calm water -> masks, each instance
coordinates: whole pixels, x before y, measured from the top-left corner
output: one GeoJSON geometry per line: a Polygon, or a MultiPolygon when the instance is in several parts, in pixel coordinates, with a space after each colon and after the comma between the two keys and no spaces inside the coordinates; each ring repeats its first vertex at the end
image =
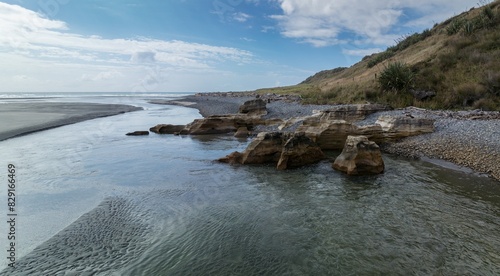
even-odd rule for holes
{"type": "MultiPolygon", "coordinates": [[[[19,199],[18,252],[22,257],[15,272],[4,270],[1,275],[58,275],[66,271],[68,275],[399,275],[500,275],[500,183],[486,178],[453,171],[422,162],[384,156],[387,172],[380,176],[351,178],[333,171],[328,161],[293,171],[279,172],[269,166],[230,166],[212,161],[235,150],[243,150],[248,143],[228,136],[210,137],[188,137],[151,135],[147,137],[126,137],[125,132],[146,129],[158,123],[186,123],[199,116],[196,110],[178,107],[150,105],[138,99],[119,99],[115,98],[92,98],[94,102],[135,102],[147,110],[83,122],[1,142],[1,162],[4,169],[10,161],[18,167],[19,199]]],[[[3,222],[0,226],[0,245],[6,249],[7,226],[3,222]]],[[[5,208],[1,208],[1,218],[6,218],[5,208]]],[[[2,256],[2,267],[7,266],[2,256]]],[[[5,173],[0,180],[6,182],[5,173]]]]}

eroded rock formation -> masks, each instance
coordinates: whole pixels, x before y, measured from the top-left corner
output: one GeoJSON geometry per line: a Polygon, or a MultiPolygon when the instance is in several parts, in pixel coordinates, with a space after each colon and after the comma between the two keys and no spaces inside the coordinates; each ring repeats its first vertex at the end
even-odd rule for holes
{"type": "Polygon", "coordinates": [[[349,175],[362,175],[379,174],[384,172],[385,166],[381,154],[379,146],[375,142],[369,141],[366,136],[348,136],[343,151],[336,159],[332,166],[335,169],[346,173],[349,175]]]}
{"type": "Polygon", "coordinates": [[[257,99],[247,101],[242,105],[241,105],[239,109],[239,113],[245,114],[258,115],[263,115],[267,114],[266,106],[266,102],[262,99],[261,98],[257,98],[257,99]]]}
{"type": "Polygon", "coordinates": [[[319,146],[315,143],[303,133],[262,132],[252,141],[243,153],[234,152],[218,161],[233,164],[262,164],[273,163],[277,165],[277,169],[283,170],[295,168],[319,162],[325,157],[319,146]]]}
{"type": "Polygon", "coordinates": [[[183,130],[186,126],[184,125],[178,125],[164,124],[160,124],[150,128],[149,130],[154,133],[161,134],[174,134],[178,133],[183,130]]]}

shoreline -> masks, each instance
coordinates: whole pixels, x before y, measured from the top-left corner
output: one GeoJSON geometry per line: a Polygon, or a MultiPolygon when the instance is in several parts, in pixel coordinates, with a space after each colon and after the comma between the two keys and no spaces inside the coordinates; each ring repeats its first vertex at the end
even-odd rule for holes
{"type": "Polygon", "coordinates": [[[16,103],[0,104],[0,119],[3,123],[0,129],[0,141],[1,141],[37,132],[84,121],[103,117],[112,116],[128,112],[142,110],[142,108],[128,105],[106,104],[87,103],[45,102],[23,102],[21,103],[16,103]]]}
{"type": "MultiPolygon", "coordinates": [[[[438,160],[430,163],[439,165],[440,161],[452,163],[467,173],[476,173],[482,175],[487,175],[494,179],[500,181],[500,112],[489,112],[477,110],[467,111],[454,111],[428,110],[412,107],[388,111],[377,112],[356,123],[362,125],[373,123],[381,115],[396,115],[410,114],[417,118],[430,118],[435,119],[435,132],[406,138],[396,142],[381,144],[381,149],[387,153],[405,157],[423,160],[438,160]]],[[[238,107],[246,101],[251,99],[255,99],[256,95],[246,93],[239,95],[232,93],[203,93],[190,96],[183,97],[174,101],[166,101],[158,100],[149,102],[156,104],[178,105],[198,109],[203,117],[238,113],[238,107]]],[[[285,96],[273,95],[263,95],[268,102],[268,113],[264,118],[277,118],[285,120],[295,117],[311,116],[314,110],[328,109],[334,105],[300,105],[300,99],[290,99],[285,96]]]]}

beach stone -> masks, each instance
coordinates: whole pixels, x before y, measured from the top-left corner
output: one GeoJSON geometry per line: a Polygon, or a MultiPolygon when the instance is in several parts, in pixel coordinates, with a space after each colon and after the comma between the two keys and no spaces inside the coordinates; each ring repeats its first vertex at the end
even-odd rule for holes
{"type": "Polygon", "coordinates": [[[159,124],[155,126],[150,128],[149,130],[154,133],[161,134],[173,134],[178,133],[183,130],[186,126],[184,125],[179,125],[163,124],[159,124]]]}
{"type": "Polygon", "coordinates": [[[282,149],[281,155],[277,165],[277,170],[282,170],[298,168],[303,166],[313,164],[325,159],[325,156],[320,147],[308,137],[303,133],[294,133],[285,143],[282,149]]]}
{"type": "Polygon", "coordinates": [[[335,169],[346,173],[349,175],[363,175],[380,174],[384,172],[385,166],[381,154],[379,146],[375,142],[369,141],[366,136],[348,136],[343,151],[336,159],[332,166],[335,169]]]}
{"type": "Polygon", "coordinates": [[[239,113],[246,114],[258,114],[262,115],[267,114],[266,105],[266,101],[260,98],[255,99],[244,102],[239,109],[239,113]]]}
{"type": "Polygon", "coordinates": [[[133,131],[135,132],[130,132],[125,135],[129,136],[142,136],[149,135],[149,131],[133,131]]]}

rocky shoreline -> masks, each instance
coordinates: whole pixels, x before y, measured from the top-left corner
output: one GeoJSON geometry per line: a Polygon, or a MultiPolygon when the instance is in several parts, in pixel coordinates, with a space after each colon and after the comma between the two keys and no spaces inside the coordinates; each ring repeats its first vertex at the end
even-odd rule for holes
{"type": "MultiPolygon", "coordinates": [[[[434,127],[434,132],[421,135],[404,138],[394,142],[381,143],[381,149],[386,152],[412,158],[426,157],[445,160],[461,166],[470,168],[477,172],[487,174],[500,181],[500,112],[489,112],[476,110],[470,111],[434,111],[411,107],[403,109],[378,111],[353,124],[362,127],[372,124],[381,116],[406,116],[412,118],[430,119],[435,120],[434,127]]],[[[286,125],[285,131],[295,131],[303,118],[310,116],[320,111],[340,107],[336,105],[300,105],[300,98],[296,96],[286,96],[270,94],[266,95],[259,95],[249,92],[247,93],[206,93],[189,96],[176,101],[169,101],[155,100],[151,103],[182,105],[198,109],[205,118],[214,115],[224,115],[238,113],[239,107],[246,101],[259,98],[267,102],[267,114],[261,118],[265,119],[279,119],[290,122],[286,125]]],[[[277,130],[277,125],[265,125],[255,128],[256,132],[277,130]]]]}

